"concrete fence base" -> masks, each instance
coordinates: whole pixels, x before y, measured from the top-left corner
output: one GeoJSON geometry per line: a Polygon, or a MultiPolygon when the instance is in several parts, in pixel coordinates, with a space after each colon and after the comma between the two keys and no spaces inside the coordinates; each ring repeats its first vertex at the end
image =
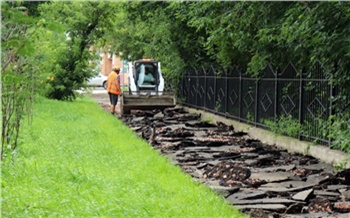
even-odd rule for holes
{"type": "Polygon", "coordinates": [[[247,133],[253,139],[259,140],[264,143],[277,146],[288,150],[288,152],[295,153],[299,153],[312,156],[320,160],[320,161],[332,164],[333,166],[342,165],[346,168],[350,168],[350,155],[340,151],[331,149],[325,146],[319,145],[309,142],[301,141],[297,139],[285,136],[278,135],[272,132],[243,123],[238,122],[234,120],[210,113],[202,110],[189,108],[190,107],[182,107],[187,111],[191,113],[201,114],[201,118],[205,121],[209,121],[213,123],[219,122],[223,122],[227,125],[232,125],[235,129],[235,131],[242,131],[247,133]]]}

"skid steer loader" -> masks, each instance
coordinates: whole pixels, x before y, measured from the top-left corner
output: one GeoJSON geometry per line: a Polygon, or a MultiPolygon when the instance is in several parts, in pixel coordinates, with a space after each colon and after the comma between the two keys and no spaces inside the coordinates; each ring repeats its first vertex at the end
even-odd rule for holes
{"type": "Polygon", "coordinates": [[[164,109],[170,107],[175,107],[176,103],[175,96],[172,92],[164,92],[164,79],[162,75],[160,63],[154,60],[150,59],[142,59],[128,63],[128,72],[129,90],[123,92],[120,100],[121,110],[121,114],[129,114],[133,110],[143,110],[164,109]]]}

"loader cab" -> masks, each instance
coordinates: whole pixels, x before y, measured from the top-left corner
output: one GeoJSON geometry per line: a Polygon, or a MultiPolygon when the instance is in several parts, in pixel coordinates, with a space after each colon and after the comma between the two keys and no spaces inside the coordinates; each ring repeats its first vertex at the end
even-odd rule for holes
{"type": "Polygon", "coordinates": [[[162,95],[164,88],[164,79],[162,75],[161,68],[161,63],[157,61],[150,59],[142,59],[128,63],[128,68],[129,90],[129,95],[162,95]]]}
{"type": "Polygon", "coordinates": [[[142,91],[145,90],[156,91],[157,88],[159,84],[159,81],[158,62],[150,60],[139,60],[134,62],[134,77],[137,88],[142,91]]]}

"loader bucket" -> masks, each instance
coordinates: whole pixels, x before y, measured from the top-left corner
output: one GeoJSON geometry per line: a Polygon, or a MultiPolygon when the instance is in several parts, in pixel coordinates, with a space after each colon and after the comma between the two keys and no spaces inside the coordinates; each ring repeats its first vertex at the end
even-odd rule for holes
{"type": "Polygon", "coordinates": [[[175,97],[172,93],[164,93],[166,92],[156,95],[151,95],[153,94],[147,95],[138,94],[136,93],[132,94],[125,92],[124,91],[122,97],[121,95],[120,104],[121,114],[130,114],[131,110],[146,110],[163,109],[176,106],[176,102],[175,97]]]}

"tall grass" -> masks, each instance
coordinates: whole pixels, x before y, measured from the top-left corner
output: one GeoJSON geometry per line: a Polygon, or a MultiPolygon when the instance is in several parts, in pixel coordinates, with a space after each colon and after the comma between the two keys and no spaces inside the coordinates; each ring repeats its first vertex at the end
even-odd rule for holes
{"type": "Polygon", "coordinates": [[[2,204],[1,213],[3,217],[152,217],[243,217],[240,213],[227,203],[224,199],[182,172],[180,168],[171,164],[166,158],[161,156],[143,140],[139,138],[119,120],[103,110],[99,105],[89,98],[85,98],[72,102],[65,102],[43,99],[35,105],[34,118],[31,126],[25,121],[21,134],[21,142],[15,154],[10,158],[5,159],[2,165],[2,204]]]}

